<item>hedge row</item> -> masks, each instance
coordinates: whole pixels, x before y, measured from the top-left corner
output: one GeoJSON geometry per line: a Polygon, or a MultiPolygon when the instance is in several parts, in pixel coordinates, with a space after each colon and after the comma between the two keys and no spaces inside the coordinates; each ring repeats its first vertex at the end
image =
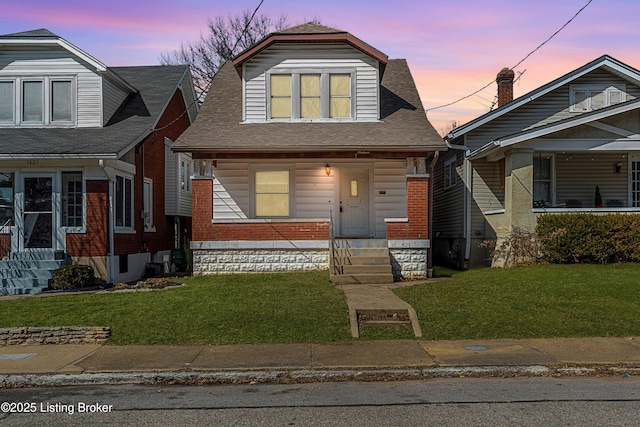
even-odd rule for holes
{"type": "Polygon", "coordinates": [[[547,214],[539,217],[536,232],[539,240],[543,247],[543,258],[550,263],[595,263],[600,264],[616,262],[640,262],[640,215],[630,214],[611,214],[595,215],[587,213],[575,213],[571,214],[547,214]]]}

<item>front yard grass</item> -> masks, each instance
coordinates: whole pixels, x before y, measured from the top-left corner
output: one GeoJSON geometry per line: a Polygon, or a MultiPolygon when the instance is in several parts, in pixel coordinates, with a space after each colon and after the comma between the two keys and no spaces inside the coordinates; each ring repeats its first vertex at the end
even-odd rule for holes
{"type": "MultiPolygon", "coordinates": [[[[185,278],[186,287],[150,292],[94,293],[0,300],[0,327],[25,326],[112,326],[111,344],[202,344],[323,342],[351,340],[347,307],[343,293],[330,285],[327,272],[309,273],[255,274],[208,276],[185,278]]],[[[541,265],[509,269],[474,269],[466,272],[436,271],[453,277],[439,282],[397,289],[396,293],[416,309],[425,339],[529,338],[599,336],[640,336],[640,264],[613,264],[609,265],[541,265]]],[[[361,339],[413,339],[410,327],[368,327],[361,329],[361,339]]]]}
{"type": "Polygon", "coordinates": [[[610,264],[606,265],[539,265],[507,269],[474,269],[454,275],[450,280],[419,286],[397,289],[396,293],[416,309],[425,339],[539,338],[546,337],[623,336],[640,336],[640,264],[610,264]]]}

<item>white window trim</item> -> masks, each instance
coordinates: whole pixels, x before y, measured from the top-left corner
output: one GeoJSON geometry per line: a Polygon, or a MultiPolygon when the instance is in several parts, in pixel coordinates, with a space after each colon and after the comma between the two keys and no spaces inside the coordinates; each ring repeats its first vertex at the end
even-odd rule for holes
{"type": "MultiPolygon", "coordinates": [[[[113,219],[115,232],[124,234],[135,233],[135,183],[133,175],[125,173],[119,172],[116,173],[115,178],[113,183],[114,209],[114,215],[113,219]],[[117,178],[119,177],[131,181],[131,213],[130,211],[131,226],[118,226],[116,222],[118,202],[117,197],[117,178]]],[[[123,209],[125,207],[123,204],[123,209]]]]}
{"type": "Polygon", "coordinates": [[[13,122],[0,122],[0,127],[74,127],[77,123],[77,77],[70,75],[61,75],[57,76],[21,76],[9,78],[0,78],[0,81],[6,81],[13,82],[13,122]],[[23,82],[43,82],[43,102],[42,106],[43,120],[36,122],[28,122],[23,120],[23,82]],[[59,82],[66,81],[71,82],[71,121],[52,121],[52,95],[51,86],[53,82],[59,82]]]}
{"type": "Polygon", "coordinates": [[[178,160],[178,187],[179,191],[187,193],[192,193],[192,188],[191,177],[193,174],[193,161],[185,156],[180,156],[178,160]],[[185,167],[184,176],[184,182],[183,179],[183,170],[182,168],[183,162],[185,167]]]}
{"type": "Polygon", "coordinates": [[[153,210],[154,198],[154,188],[153,179],[145,177],[143,184],[143,226],[145,232],[155,232],[156,228],[154,224],[154,214],[153,210]],[[149,197],[149,210],[147,211],[144,205],[146,202],[147,194],[149,197]],[[149,190],[148,194],[145,189],[148,185],[149,190]]]}
{"type": "Polygon", "coordinates": [[[577,112],[581,113],[593,111],[591,105],[592,93],[605,92],[605,98],[603,108],[612,105],[610,99],[611,93],[614,89],[620,91],[621,96],[620,103],[627,101],[626,85],[602,85],[580,84],[572,84],[570,87],[570,112],[577,112]],[[587,105],[585,109],[578,109],[576,106],[575,93],[578,91],[586,91],[586,99],[587,105]]]}
{"type": "Polygon", "coordinates": [[[282,219],[295,218],[295,170],[294,165],[252,165],[249,167],[250,173],[249,191],[250,213],[250,219],[266,219],[271,218],[282,219]],[[255,186],[256,172],[261,172],[264,171],[289,171],[289,216],[268,217],[262,216],[256,216],[256,190],[255,186]]]}
{"type": "Polygon", "coordinates": [[[273,69],[265,73],[266,97],[266,120],[270,122],[337,122],[354,121],[357,119],[356,108],[356,70],[352,68],[325,68],[321,69],[273,69]],[[300,75],[314,74],[320,75],[321,95],[321,117],[317,118],[300,118],[300,102],[301,98],[300,85],[300,75]],[[291,91],[291,118],[271,118],[271,98],[270,83],[272,74],[282,74],[291,75],[291,82],[292,86],[291,91]],[[351,116],[344,118],[330,118],[330,88],[329,75],[336,74],[350,75],[350,84],[351,88],[350,99],[350,106],[351,116]]]}
{"type": "Polygon", "coordinates": [[[448,189],[456,186],[458,182],[457,165],[457,156],[454,157],[446,161],[443,168],[444,186],[443,184],[444,189],[448,189]]]}
{"type": "MultiPolygon", "coordinates": [[[[81,184],[82,182],[82,226],[64,226],[62,218],[60,218],[61,229],[66,233],[73,234],[86,233],[86,219],[87,215],[86,208],[86,179],[85,174],[83,170],[73,169],[67,170],[61,170],[59,180],[61,186],[60,191],[60,198],[64,193],[62,174],[66,172],[72,172],[81,173],[82,177],[81,184]]],[[[60,203],[61,209],[61,213],[62,215],[63,204],[61,199],[60,203]]]]}

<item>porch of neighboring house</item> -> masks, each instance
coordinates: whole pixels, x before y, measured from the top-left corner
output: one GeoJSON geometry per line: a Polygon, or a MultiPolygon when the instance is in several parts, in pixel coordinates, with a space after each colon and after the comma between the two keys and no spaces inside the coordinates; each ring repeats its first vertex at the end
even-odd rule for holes
{"type": "MultiPolygon", "coordinates": [[[[501,162],[494,162],[494,168],[500,168],[504,164],[504,172],[500,171],[502,184],[488,185],[493,199],[493,206],[502,206],[502,208],[486,208],[481,211],[487,228],[486,235],[496,235],[498,242],[506,237],[516,227],[534,231],[538,216],[544,214],[556,214],[580,212],[597,214],[608,213],[640,213],[640,153],[611,151],[539,151],[523,148],[515,148],[505,153],[505,160],[501,162]]],[[[485,165],[484,171],[477,175],[487,175],[485,165]]]]}
{"type": "Polygon", "coordinates": [[[428,199],[429,177],[426,172],[425,159],[324,159],[271,160],[248,159],[236,160],[200,160],[193,183],[193,246],[194,274],[216,274],[248,272],[330,270],[335,283],[388,283],[395,280],[427,277],[428,225],[428,199]]]}

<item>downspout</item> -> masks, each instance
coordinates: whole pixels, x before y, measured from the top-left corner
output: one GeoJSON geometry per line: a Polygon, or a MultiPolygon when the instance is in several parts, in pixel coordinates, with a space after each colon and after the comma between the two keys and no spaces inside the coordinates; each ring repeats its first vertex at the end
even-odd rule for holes
{"type": "Polygon", "coordinates": [[[434,156],[429,168],[428,197],[428,235],[427,233],[428,238],[429,246],[427,250],[427,278],[433,278],[433,258],[432,249],[433,245],[432,240],[433,207],[434,170],[438,159],[439,159],[439,151],[435,151],[434,156]]]}
{"type": "Polygon", "coordinates": [[[113,192],[114,178],[110,176],[106,169],[104,160],[100,159],[99,164],[108,180],[108,204],[109,208],[108,223],[109,256],[108,269],[107,267],[108,272],[107,283],[115,283],[114,248],[114,215],[113,192]]]}
{"type": "Polygon", "coordinates": [[[464,145],[458,145],[452,144],[445,139],[445,143],[449,149],[464,151],[464,159],[463,164],[465,188],[464,197],[464,222],[463,226],[464,228],[465,244],[464,261],[469,260],[470,256],[471,242],[471,189],[472,171],[468,157],[470,153],[470,149],[464,145]]]}

